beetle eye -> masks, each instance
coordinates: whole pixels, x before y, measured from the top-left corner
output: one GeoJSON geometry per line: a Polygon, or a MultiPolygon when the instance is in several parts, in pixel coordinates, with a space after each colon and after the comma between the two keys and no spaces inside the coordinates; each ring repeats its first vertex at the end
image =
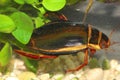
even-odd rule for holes
{"type": "Polygon", "coordinates": [[[100,42],[100,46],[103,50],[103,48],[108,48],[108,46],[106,42],[102,40],[101,44],[100,42]]]}

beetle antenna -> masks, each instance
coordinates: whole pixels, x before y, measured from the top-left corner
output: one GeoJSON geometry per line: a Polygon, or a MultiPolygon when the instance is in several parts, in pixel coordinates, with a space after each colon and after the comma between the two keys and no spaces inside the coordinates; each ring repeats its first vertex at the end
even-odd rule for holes
{"type": "MultiPolygon", "coordinates": [[[[111,31],[109,35],[109,39],[111,39],[113,34],[119,27],[118,25],[117,28],[115,28],[111,31]]],[[[114,40],[111,44],[111,46],[115,44],[119,44],[120,42],[116,42],[114,40]]]]}
{"type": "Polygon", "coordinates": [[[112,48],[103,49],[105,50],[105,53],[108,53],[108,51],[113,52],[117,51],[116,50],[112,48]]]}
{"type": "Polygon", "coordinates": [[[86,19],[88,13],[93,3],[93,0],[89,0],[89,2],[86,9],[82,23],[83,22],[84,23],[86,19]]]}
{"type": "Polygon", "coordinates": [[[120,44],[120,42],[115,42],[115,41],[111,43],[111,46],[116,44],[120,44]]]}
{"type": "Polygon", "coordinates": [[[112,35],[115,31],[117,29],[113,29],[110,33],[109,35],[109,39],[111,39],[112,35]]]}

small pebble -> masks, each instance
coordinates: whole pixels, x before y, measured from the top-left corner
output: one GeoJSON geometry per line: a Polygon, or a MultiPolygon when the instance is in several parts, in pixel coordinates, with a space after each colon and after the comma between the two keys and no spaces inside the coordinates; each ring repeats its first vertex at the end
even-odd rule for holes
{"type": "Polygon", "coordinates": [[[61,80],[64,76],[64,74],[57,74],[53,76],[52,79],[53,80],[61,80]]]}
{"type": "Polygon", "coordinates": [[[47,72],[46,74],[43,74],[37,77],[41,80],[47,80],[51,77],[50,76],[47,72]]]}
{"type": "Polygon", "coordinates": [[[16,77],[10,76],[5,79],[6,80],[20,80],[16,77]]]}
{"type": "Polygon", "coordinates": [[[2,74],[0,71],[0,76],[1,78],[2,74]]]}
{"type": "Polygon", "coordinates": [[[36,76],[33,72],[25,71],[27,72],[22,72],[22,73],[18,75],[19,80],[31,80],[37,77],[36,76]]]}
{"type": "Polygon", "coordinates": [[[14,65],[14,69],[25,70],[26,70],[26,68],[23,61],[18,59],[15,59],[14,65]]]}
{"type": "Polygon", "coordinates": [[[94,68],[96,69],[91,69],[85,73],[86,77],[86,80],[103,80],[103,70],[100,68],[94,68]]]}
{"type": "Polygon", "coordinates": [[[66,74],[64,78],[61,80],[71,80],[76,77],[74,74],[66,74]]]}
{"type": "Polygon", "coordinates": [[[111,74],[110,75],[110,70],[104,70],[104,73],[103,80],[108,80],[108,79],[111,74]]]}
{"type": "Polygon", "coordinates": [[[120,74],[119,75],[118,74],[114,80],[120,80],[120,74]]]}
{"type": "Polygon", "coordinates": [[[118,64],[118,61],[116,60],[112,60],[110,61],[111,69],[115,69],[118,64]]]}
{"type": "Polygon", "coordinates": [[[120,72],[120,64],[116,66],[116,70],[120,72]]]}
{"type": "Polygon", "coordinates": [[[80,70],[75,72],[75,76],[78,78],[83,77],[81,76],[85,73],[84,72],[83,70],[80,70]]]}

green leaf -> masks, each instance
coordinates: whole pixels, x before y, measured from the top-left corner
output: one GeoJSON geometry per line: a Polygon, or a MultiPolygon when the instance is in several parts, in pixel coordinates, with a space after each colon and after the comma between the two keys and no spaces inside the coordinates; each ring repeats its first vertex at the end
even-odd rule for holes
{"type": "Polygon", "coordinates": [[[44,19],[43,19],[39,17],[35,18],[35,27],[38,28],[44,25],[45,23],[44,24],[44,19]]]}
{"type": "Polygon", "coordinates": [[[41,14],[45,14],[46,13],[46,9],[45,11],[44,7],[39,7],[41,8],[37,8],[40,10],[41,14]]]}
{"type": "Polygon", "coordinates": [[[42,3],[45,8],[50,11],[57,11],[61,9],[65,6],[66,2],[66,0],[43,0],[43,2],[42,3]]]}
{"type": "Polygon", "coordinates": [[[15,23],[17,27],[17,29],[16,30],[12,32],[12,35],[19,41],[24,44],[27,44],[29,41],[31,37],[34,27],[32,20],[28,15],[22,12],[16,12],[12,14],[11,17],[15,23]]]}
{"type": "Polygon", "coordinates": [[[0,66],[6,66],[9,62],[11,58],[12,54],[12,49],[9,43],[6,43],[0,52],[0,66]]]}
{"type": "Polygon", "coordinates": [[[16,3],[20,4],[24,4],[26,2],[23,0],[14,0],[16,3]]]}
{"type": "Polygon", "coordinates": [[[9,5],[11,1],[9,0],[0,0],[0,7],[4,7],[9,5]]]}
{"type": "Polygon", "coordinates": [[[25,58],[27,57],[22,57],[22,59],[24,62],[28,70],[29,69],[31,71],[36,73],[38,68],[38,61],[40,60],[36,60],[25,58]]]}
{"type": "Polygon", "coordinates": [[[37,0],[25,0],[26,3],[30,4],[37,3],[39,1],[37,0]]]}
{"type": "Polygon", "coordinates": [[[12,19],[6,15],[0,14],[0,32],[7,33],[11,33],[14,29],[15,31],[15,27],[16,28],[14,23],[12,19]]]}

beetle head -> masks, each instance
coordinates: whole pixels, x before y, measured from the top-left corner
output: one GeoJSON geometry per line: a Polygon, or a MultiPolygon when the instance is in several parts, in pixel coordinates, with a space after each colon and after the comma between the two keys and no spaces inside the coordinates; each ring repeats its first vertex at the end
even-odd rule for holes
{"type": "Polygon", "coordinates": [[[99,44],[102,49],[104,48],[108,48],[110,45],[110,41],[108,37],[103,33],[102,34],[101,40],[99,44]]]}

